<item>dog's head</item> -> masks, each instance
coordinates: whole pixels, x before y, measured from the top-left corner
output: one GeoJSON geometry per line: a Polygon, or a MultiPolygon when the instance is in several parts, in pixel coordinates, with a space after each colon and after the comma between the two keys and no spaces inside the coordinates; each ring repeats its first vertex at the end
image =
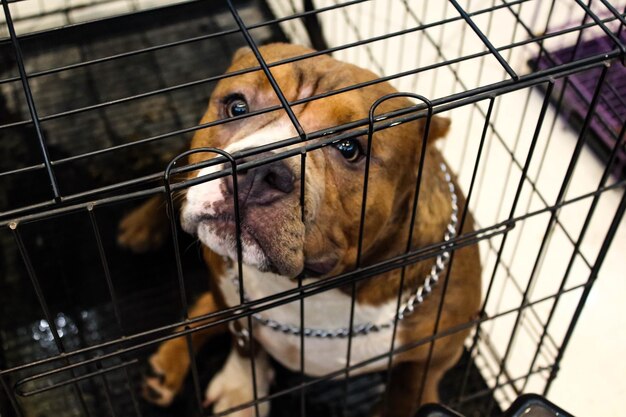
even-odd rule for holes
{"type": "MultiPolygon", "coordinates": [[[[367,135],[352,138],[306,153],[304,219],[301,212],[301,157],[297,155],[258,166],[237,174],[244,264],[293,278],[304,269],[310,277],[342,272],[354,266],[357,252],[366,159],[367,135]]],[[[421,149],[424,123],[422,119],[376,132],[373,137],[362,253],[364,259],[375,260],[406,244],[406,236],[421,149]]],[[[213,251],[236,260],[236,238],[232,176],[193,186],[188,190],[182,212],[182,226],[188,232],[194,234],[213,251]]],[[[324,55],[272,67],[271,71],[281,90],[290,102],[376,79],[376,74],[324,55]]],[[[192,147],[217,147],[232,154],[297,136],[297,132],[285,111],[281,109],[231,121],[198,131],[193,138],[192,147]]],[[[378,98],[395,91],[387,82],[377,84],[293,106],[293,111],[307,133],[367,118],[370,107],[378,98]]],[[[258,70],[220,80],[216,87],[201,123],[231,118],[281,104],[265,74],[258,70]]],[[[312,52],[309,48],[286,44],[273,44],[259,48],[267,63],[312,52]]],[[[236,53],[229,72],[259,66],[251,50],[242,49],[236,53]]],[[[448,131],[448,119],[432,117],[429,140],[442,136],[448,131]]],[[[376,114],[414,105],[406,99],[393,99],[380,106],[376,114]]],[[[238,164],[279,155],[285,148],[237,160],[238,164]]],[[[226,168],[229,164],[202,169],[193,175],[201,176],[226,168]]],[[[191,155],[190,164],[216,156],[204,153],[191,155]]]]}

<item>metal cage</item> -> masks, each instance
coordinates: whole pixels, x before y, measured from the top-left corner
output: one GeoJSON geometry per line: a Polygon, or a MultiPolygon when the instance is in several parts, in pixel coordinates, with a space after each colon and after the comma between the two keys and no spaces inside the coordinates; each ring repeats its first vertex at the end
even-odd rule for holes
{"type": "MultiPolygon", "coordinates": [[[[300,302],[320,292],[370,279],[376,275],[473,244],[480,246],[484,289],[480,314],[459,328],[440,332],[436,324],[431,337],[408,346],[393,346],[383,357],[435,341],[451,331],[473,330],[461,362],[447,375],[440,389],[443,403],[468,415],[497,415],[525,391],[548,394],[590,292],[599,275],[626,208],[625,178],[626,86],[626,7],[615,0],[508,0],[278,1],[187,1],[99,0],[69,1],[1,0],[3,12],[0,28],[0,378],[0,416],[211,415],[202,405],[201,392],[222,361],[229,341],[219,339],[209,352],[194,352],[190,343],[193,331],[245,317],[251,326],[254,315],[285,303],[300,302]],[[449,138],[438,145],[457,176],[479,228],[472,234],[459,234],[431,247],[411,248],[405,254],[261,300],[243,300],[240,306],[193,318],[186,307],[206,286],[206,273],[191,239],[179,231],[175,215],[170,216],[172,236],[160,248],[136,256],[116,245],[117,225],[122,215],[152,195],[163,193],[173,214],[173,194],[190,186],[194,181],[170,182],[171,176],[224,162],[226,169],[203,177],[202,181],[216,180],[272,161],[263,157],[243,166],[237,160],[273,149],[277,158],[300,158],[305,176],[306,155],[338,139],[374,134],[377,130],[442,113],[454,120],[449,138]],[[386,81],[415,99],[415,105],[389,114],[371,113],[370,118],[320,131],[304,131],[290,106],[322,98],[314,96],[290,102],[282,93],[269,70],[286,62],[265,63],[257,47],[273,40],[311,45],[319,51],[294,61],[325,53],[376,72],[380,78],[322,95],[330,96],[386,81]],[[298,136],[236,155],[210,149],[216,156],[197,166],[177,166],[193,132],[225,121],[197,124],[215,82],[237,74],[223,73],[234,50],[246,44],[257,54],[258,66],[245,71],[262,71],[274,86],[281,106],[259,110],[242,117],[283,109],[297,128],[298,136]],[[188,341],[192,370],[180,399],[168,411],[146,405],[138,393],[144,358],[162,341],[183,337],[188,341]],[[284,149],[299,143],[299,151],[284,149]]],[[[347,414],[344,385],[350,380],[351,392],[368,392],[368,380],[336,379],[365,364],[349,362],[349,367],[317,379],[279,370],[283,382],[268,395],[230,411],[273,401],[273,415],[359,415],[364,398],[358,397],[347,414]],[[343,405],[330,411],[319,406],[335,401],[343,405]],[[334,390],[339,399],[330,401],[323,393],[334,390]]]]}

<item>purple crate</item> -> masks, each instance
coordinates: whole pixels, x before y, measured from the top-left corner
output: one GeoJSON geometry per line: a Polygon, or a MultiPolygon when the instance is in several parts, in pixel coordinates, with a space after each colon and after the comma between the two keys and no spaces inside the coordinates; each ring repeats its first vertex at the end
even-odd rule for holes
{"type": "MultiPolygon", "coordinates": [[[[606,162],[619,136],[626,119],[626,68],[618,62],[614,62],[607,72],[607,76],[593,117],[589,127],[591,135],[587,140],[587,144],[606,162]]],[[[587,114],[602,68],[598,67],[569,76],[569,84],[566,88],[561,106],[560,116],[565,118],[578,132],[587,114]]],[[[549,58],[543,53],[539,60],[534,60],[537,70],[555,67],[575,60],[608,52],[616,48],[615,44],[607,35],[585,41],[580,43],[577,49],[571,46],[549,52],[549,58]]],[[[612,173],[618,178],[626,178],[626,148],[622,145],[613,164],[612,173]]],[[[556,80],[554,98],[558,98],[564,84],[564,79],[556,80]]],[[[620,35],[621,42],[626,43],[626,31],[622,31],[620,35]]]]}

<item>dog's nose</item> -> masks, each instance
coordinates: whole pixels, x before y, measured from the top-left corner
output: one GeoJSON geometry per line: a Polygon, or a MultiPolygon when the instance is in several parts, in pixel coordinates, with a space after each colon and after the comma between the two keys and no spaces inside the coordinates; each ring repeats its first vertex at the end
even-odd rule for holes
{"type": "MultiPolygon", "coordinates": [[[[240,204],[245,205],[255,204],[260,205],[265,205],[270,204],[293,191],[295,178],[293,171],[287,165],[284,161],[276,161],[243,171],[237,172],[237,180],[240,204]]],[[[226,178],[226,184],[228,192],[232,195],[233,180],[230,176],[226,178]]],[[[239,165],[253,160],[259,157],[251,159],[246,158],[238,161],[239,165]]]]}

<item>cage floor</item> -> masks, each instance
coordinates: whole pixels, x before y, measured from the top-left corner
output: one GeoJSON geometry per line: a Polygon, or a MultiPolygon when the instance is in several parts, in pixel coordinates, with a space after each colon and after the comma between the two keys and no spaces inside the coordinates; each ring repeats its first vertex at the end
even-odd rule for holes
{"type": "MultiPolygon", "coordinates": [[[[147,350],[137,354],[103,362],[103,367],[112,367],[134,358],[139,360],[124,368],[108,372],[103,376],[85,379],[77,384],[90,416],[122,416],[135,415],[134,407],[138,408],[143,417],[198,416],[192,376],[188,375],[181,393],[170,407],[164,408],[151,405],[141,399],[140,389],[142,376],[145,372],[145,359],[151,351],[147,350]]],[[[346,386],[343,380],[325,381],[308,386],[305,395],[305,411],[307,415],[322,415],[332,417],[368,417],[383,391],[386,373],[382,372],[350,378],[347,388],[348,396],[343,396],[346,386]]],[[[55,320],[66,350],[74,350],[120,336],[119,328],[112,318],[111,305],[103,305],[77,312],[58,314],[55,320]]],[[[44,320],[37,320],[21,328],[1,330],[4,364],[14,365],[40,359],[57,353],[50,330],[44,320]]],[[[81,404],[72,386],[65,386],[28,398],[19,398],[25,416],[58,417],[81,415],[81,404]]],[[[168,308],[156,309],[148,299],[166,307],[177,304],[175,290],[163,286],[119,300],[123,315],[139,318],[142,325],[169,316],[168,308]]],[[[213,377],[221,368],[231,347],[230,337],[225,335],[213,339],[196,356],[201,390],[204,390],[213,377]]],[[[466,352],[457,365],[446,374],[440,386],[440,397],[445,404],[455,400],[470,357],[466,352]]],[[[301,392],[295,391],[272,400],[272,417],[294,416],[294,410],[300,410],[301,392]]],[[[287,390],[302,381],[301,376],[288,370],[274,362],[276,377],[271,393],[287,390]]],[[[464,402],[457,410],[467,417],[485,417],[484,411],[490,400],[490,396],[483,396],[475,400],[464,402]]],[[[478,369],[471,364],[467,388],[468,393],[483,392],[488,389],[478,369]]],[[[99,370],[91,366],[88,370],[82,367],[75,375],[79,376],[99,370]]],[[[0,409],[1,416],[14,417],[12,411],[5,403],[6,409],[0,409]]],[[[54,378],[37,382],[36,388],[43,387],[52,382],[54,378]]],[[[500,416],[501,412],[496,404],[490,416],[500,416]]],[[[140,330],[125,325],[125,330],[129,332],[140,330]]],[[[33,371],[16,375],[23,378],[33,371]]],[[[40,367],[36,371],[52,369],[40,367]]],[[[88,358],[81,355],[78,360],[88,358]]]]}
{"type": "MultiPolygon", "coordinates": [[[[237,32],[231,36],[205,40],[29,79],[40,115],[46,117],[69,111],[68,117],[51,117],[42,124],[53,159],[69,157],[196,125],[214,85],[200,82],[174,91],[72,114],[72,109],[102,103],[224,73],[232,53],[246,42],[237,32]]],[[[118,299],[121,322],[116,322],[89,218],[85,212],[21,226],[23,235],[53,317],[62,334],[63,347],[69,351],[169,323],[179,318],[180,308],[171,243],[157,251],[137,256],[121,249],[115,244],[117,225],[122,215],[141,202],[137,201],[97,210],[98,223],[118,299]]],[[[32,73],[127,51],[234,28],[229,12],[203,2],[192,2],[181,5],[53,31],[45,36],[24,38],[22,45],[28,71],[32,73]]],[[[0,367],[5,369],[57,354],[54,344],[12,236],[5,229],[0,235],[0,293],[12,295],[0,307],[0,367]]],[[[188,134],[120,152],[60,165],[56,170],[64,194],[75,193],[163,170],[165,163],[187,146],[188,134]]],[[[191,381],[187,381],[183,395],[170,409],[154,408],[129,394],[137,391],[142,370],[141,361],[150,353],[147,349],[126,360],[137,358],[140,362],[101,377],[85,379],[77,385],[90,416],[131,415],[137,406],[145,417],[155,416],[194,415],[191,381]]],[[[5,171],[41,162],[31,124],[0,130],[0,170],[5,171]]],[[[0,211],[9,210],[50,198],[47,182],[40,171],[0,178],[0,211]]],[[[19,400],[26,417],[60,417],[80,415],[81,405],[72,386],[66,386],[19,400]]],[[[207,287],[205,273],[195,241],[181,234],[188,297],[192,298],[207,287]]],[[[0,125],[30,118],[19,82],[0,85],[0,125]]],[[[323,383],[308,392],[306,407],[309,415],[338,415],[338,398],[341,382],[323,383]]],[[[204,388],[224,359],[230,342],[224,338],[199,354],[200,383],[204,388]]],[[[365,401],[356,394],[375,393],[381,378],[351,380],[355,396],[348,398],[363,406],[354,408],[354,415],[366,415],[373,401],[365,401]]],[[[246,21],[257,22],[272,18],[263,2],[252,0],[238,3],[239,11],[246,21]]],[[[469,357],[465,356],[460,364],[447,375],[441,388],[442,399],[453,398],[469,357]]],[[[290,415],[299,404],[299,394],[276,401],[273,416],[290,415]]],[[[276,26],[253,31],[259,44],[286,38],[276,26]]],[[[468,393],[487,389],[478,370],[472,365],[468,393]]],[[[300,378],[282,369],[275,390],[282,389],[300,378]]],[[[477,415],[484,398],[461,409],[468,417],[477,415]]],[[[0,70],[2,78],[15,75],[16,69],[9,64],[0,70]]],[[[0,416],[14,416],[9,405],[0,403],[0,416]]],[[[122,357],[101,365],[118,365],[122,357]]],[[[50,384],[53,380],[38,381],[38,387],[50,384]]],[[[98,369],[80,369],[78,376],[98,369]]],[[[15,374],[11,383],[27,375],[15,374]]]]}

